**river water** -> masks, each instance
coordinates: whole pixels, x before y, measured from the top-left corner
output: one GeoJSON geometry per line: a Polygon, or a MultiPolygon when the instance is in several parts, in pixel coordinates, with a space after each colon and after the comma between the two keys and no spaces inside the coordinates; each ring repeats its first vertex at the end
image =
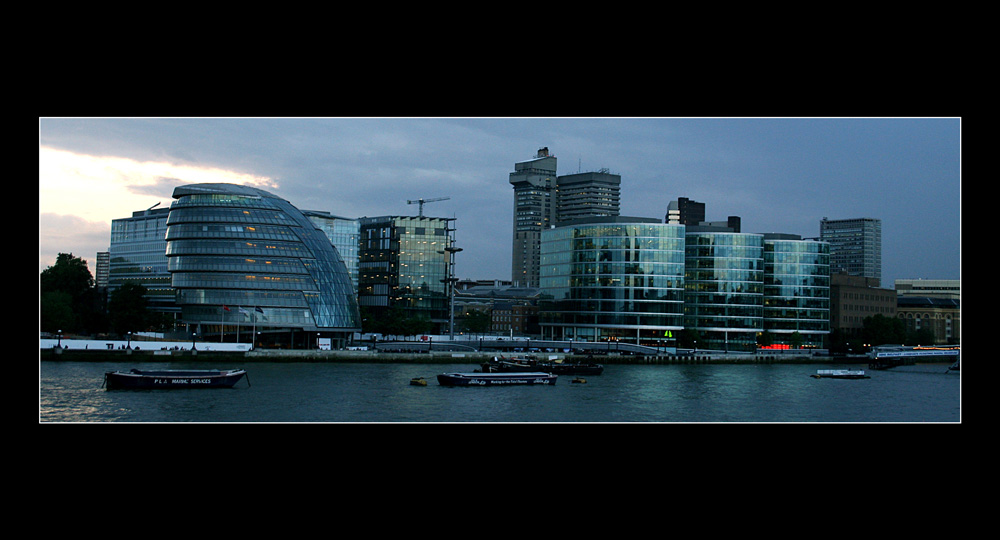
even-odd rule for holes
{"type": "MultiPolygon", "coordinates": [[[[814,423],[961,423],[961,378],[958,372],[948,372],[947,364],[923,364],[868,372],[871,378],[856,380],[816,379],[809,376],[819,369],[859,368],[855,365],[707,365],[606,365],[602,376],[585,376],[586,383],[570,383],[574,376],[561,376],[555,386],[479,387],[447,387],[438,385],[435,376],[448,371],[470,372],[475,366],[468,364],[247,363],[248,376],[231,389],[127,390],[108,391],[102,387],[104,372],[135,367],[121,363],[43,361],[39,363],[39,423],[91,423],[114,422],[149,423],[487,423],[814,423]],[[428,386],[409,385],[411,377],[428,377],[428,386]]],[[[182,369],[200,366],[177,362],[141,364],[143,369],[182,369]]]]}

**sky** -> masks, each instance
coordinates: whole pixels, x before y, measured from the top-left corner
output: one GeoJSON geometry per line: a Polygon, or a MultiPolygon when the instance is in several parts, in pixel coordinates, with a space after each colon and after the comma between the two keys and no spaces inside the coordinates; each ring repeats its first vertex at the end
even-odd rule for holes
{"type": "Polygon", "coordinates": [[[542,146],[558,159],[557,175],[606,169],[621,176],[621,215],[664,219],[669,202],[683,196],[705,204],[707,221],[723,221],[729,216],[741,216],[743,232],[778,232],[818,238],[820,219],[877,218],[882,220],[882,287],[892,288],[896,279],[960,279],[961,211],[961,118],[631,118],[495,118],[441,117],[371,118],[235,117],[147,118],[39,117],[39,272],[54,264],[58,253],[70,253],[87,261],[94,273],[97,252],[109,249],[111,221],[153,206],[168,207],[174,187],[188,183],[220,182],[253,185],[285,199],[301,210],[318,210],[349,218],[418,214],[418,205],[406,201],[445,197],[449,200],[425,203],[424,215],[456,218],[456,272],[461,279],[511,279],[513,191],[508,179],[516,162],[532,159],[542,146]]]}

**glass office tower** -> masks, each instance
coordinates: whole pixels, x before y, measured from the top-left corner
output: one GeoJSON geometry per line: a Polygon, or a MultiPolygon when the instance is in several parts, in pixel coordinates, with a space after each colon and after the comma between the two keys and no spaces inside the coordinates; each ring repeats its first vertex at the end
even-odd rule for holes
{"type": "Polygon", "coordinates": [[[112,220],[107,267],[107,290],[112,294],[125,283],[133,283],[143,286],[146,290],[146,298],[152,311],[167,313],[176,316],[175,292],[171,285],[171,277],[167,267],[168,263],[165,255],[167,222],[169,208],[151,208],[146,210],[133,212],[132,217],[112,220]]]}
{"type": "Polygon", "coordinates": [[[336,216],[324,211],[303,211],[304,215],[310,219],[327,237],[337,250],[347,269],[356,293],[358,284],[358,265],[359,257],[358,253],[359,241],[359,221],[355,219],[336,216]]]}
{"type": "Polygon", "coordinates": [[[569,221],[542,232],[539,316],[543,339],[590,341],[621,341],[653,346],[664,344],[665,332],[683,329],[684,273],[684,226],[663,224],[654,219],[626,217],[606,217],[569,221]]]}
{"type": "Polygon", "coordinates": [[[732,351],[755,351],[757,334],[763,331],[763,234],[709,232],[687,232],[686,237],[685,302],[686,326],[698,333],[697,348],[732,351]]]}
{"type": "Polygon", "coordinates": [[[823,346],[823,339],[830,331],[830,243],[802,239],[796,235],[766,234],[764,238],[764,291],[763,328],[771,334],[776,344],[819,348],[823,346]]]}
{"type": "Polygon", "coordinates": [[[359,218],[359,281],[358,300],[360,305],[376,319],[383,317],[393,307],[402,307],[407,317],[425,319],[435,323],[437,333],[442,333],[448,328],[449,302],[447,281],[450,277],[450,255],[445,249],[453,247],[454,218],[442,218],[422,216],[379,216],[359,218]]]}
{"type": "Polygon", "coordinates": [[[220,333],[248,333],[230,338],[298,348],[313,347],[317,337],[330,337],[340,346],[361,327],[359,312],[348,270],[328,238],[306,217],[288,202],[265,191],[250,187],[228,184],[195,184],[176,187],[167,222],[166,253],[182,321],[203,340],[226,340],[220,333]],[[251,327],[261,335],[250,336],[251,327]]]}

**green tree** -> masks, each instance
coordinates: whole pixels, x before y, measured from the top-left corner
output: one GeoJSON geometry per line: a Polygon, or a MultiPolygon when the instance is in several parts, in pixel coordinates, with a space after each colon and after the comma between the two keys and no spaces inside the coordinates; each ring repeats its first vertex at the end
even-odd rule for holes
{"type": "Polygon", "coordinates": [[[39,279],[40,301],[40,322],[42,331],[53,331],[76,332],[97,330],[96,326],[101,319],[97,314],[94,281],[85,260],[66,253],[59,253],[55,264],[42,271],[39,279]],[[52,293],[64,293],[59,296],[52,293]]]}
{"type": "Polygon", "coordinates": [[[112,331],[121,334],[146,330],[151,320],[145,296],[146,288],[140,285],[126,282],[112,293],[108,303],[112,331]]]}
{"type": "Polygon", "coordinates": [[[488,332],[492,323],[491,314],[485,311],[475,310],[467,313],[461,323],[461,328],[467,332],[480,334],[488,332]]]}
{"type": "Polygon", "coordinates": [[[41,293],[40,298],[40,329],[46,332],[73,331],[76,329],[75,320],[71,296],[67,293],[62,291],[51,291],[41,293]]]}
{"type": "Polygon", "coordinates": [[[876,315],[865,318],[862,323],[863,326],[861,334],[862,340],[867,344],[873,346],[888,344],[900,344],[904,343],[906,339],[906,335],[904,323],[899,319],[887,317],[877,313],[876,315]]]}

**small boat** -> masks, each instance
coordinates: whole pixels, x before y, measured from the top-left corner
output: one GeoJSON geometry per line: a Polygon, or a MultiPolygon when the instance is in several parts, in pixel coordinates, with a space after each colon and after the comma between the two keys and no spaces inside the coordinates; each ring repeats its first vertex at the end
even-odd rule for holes
{"type": "Polygon", "coordinates": [[[572,375],[602,375],[604,368],[602,364],[588,363],[578,363],[572,362],[568,363],[554,362],[539,365],[539,370],[555,374],[572,375]]]}
{"type": "Polygon", "coordinates": [[[140,370],[134,368],[127,372],[122,371],[106,372],[102,386],[106,385],[107,390],[120,389],[152,389],[163,388],[167,389],[182,388],[232,388],[246,373],[245,369],[212,370],[140,370]]]}
{"type": "Polygon", "coordinates": [[[584,379],[580,377],[576,377],[572,380],[570,381],[573,383],[584,383],[588,382],[584,379]]]}
{"type": "Polygon", "coordinates": [[[810,376],[814,378],[827,378],[850,379],[865,379],[870,377],[865,374],[865,371],[861,370],[848,370],[817,370],[817,373],[810,376]]]}
{"type": "Polygon", "coordinates": [[[538,372],[543,372],[561,375],[601,375],[604,369],[603,365],[592,363],[564,362],[560,360],[548,362],[539,362],[532,358],[499,358],[495,357],[488,362],[481,364],[482,372],[487,373],[538,372]]]}
{"type": "Polygon", "coordinates": [[[444,373],[437,376],[439,384],[446,386],[487,386],[510,385],[555,385],[558,375],[541,372],[482,373],[478,372],[472,373],[444,373]]]}
{"type": "Polygon", "coordinates": [[[484,373],[504,373],[535,372],[540,371],[536,360],[532,358],[514,358],[494,357],[489,361],[481,364],[481,371],[484,373]]]}
{"type": "Polygon", "coordinates": [[[427,382],[425,378],[423,377],[415,377],[410,380],[410,384],[413,385],[422,386],[426,386],[427,382]]]}

